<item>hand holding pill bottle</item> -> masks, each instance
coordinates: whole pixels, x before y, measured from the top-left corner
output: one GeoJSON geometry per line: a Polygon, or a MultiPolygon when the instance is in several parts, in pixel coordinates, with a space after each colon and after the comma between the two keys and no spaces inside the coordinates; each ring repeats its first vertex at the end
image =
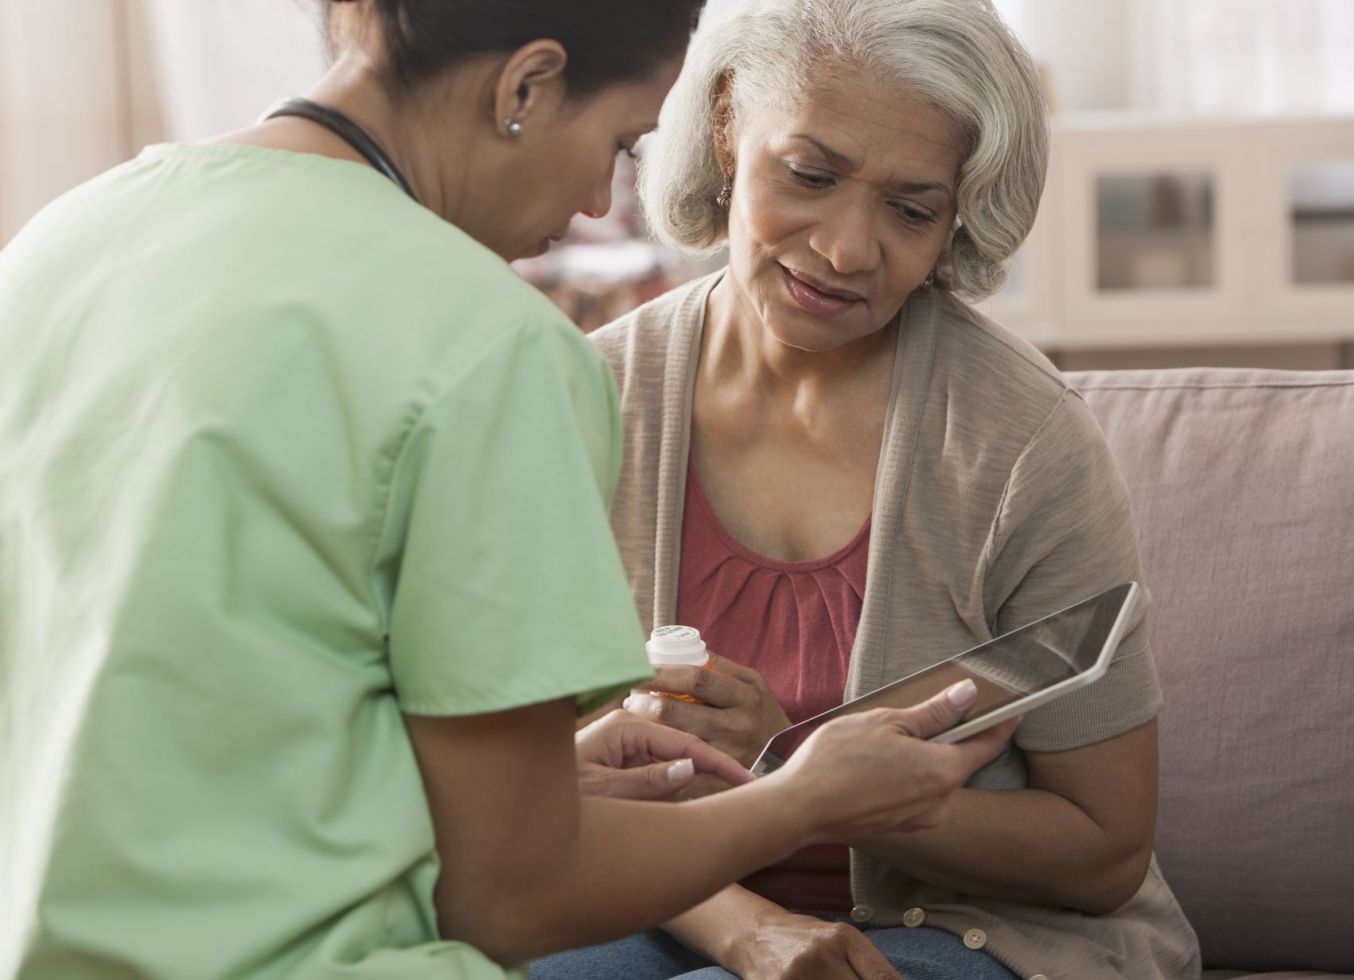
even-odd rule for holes
{"type": "MultiPolygon", "coordinates": [[[[710,655],[698,629],[679,625],[667,625],[654,628],[645,649],[652,667],[692,666],[710,668],[710,655]]],[[[651,690],[652,694],[700,704],[699,699],[688,695],[651,690]]]]}

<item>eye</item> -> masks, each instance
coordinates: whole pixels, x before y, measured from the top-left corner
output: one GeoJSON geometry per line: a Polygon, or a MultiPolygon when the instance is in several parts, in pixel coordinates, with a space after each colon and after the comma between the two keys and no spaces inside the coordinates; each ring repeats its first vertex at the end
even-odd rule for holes
{"type": "Polygon", "coordinates": [[[808,187],[815,188],[826,188],[833,183],[832,177],[822,174],[798,169],[792,166],[787,166],[787,170],[792,178],[808,187]]]}
{"type": "Polygon", "coordinates": [[[936,219],[935,215],[914,206],[906,202],[891,202],[891,206],[901,219],[909,223],[918,225],[934,223],[936,219]]]}

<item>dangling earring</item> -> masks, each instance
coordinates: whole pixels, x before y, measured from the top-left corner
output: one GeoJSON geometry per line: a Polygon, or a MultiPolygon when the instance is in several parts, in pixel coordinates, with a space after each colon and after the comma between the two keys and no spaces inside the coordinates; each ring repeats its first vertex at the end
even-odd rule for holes
{"type": "Polygon", "coordinates": [[[504,121],[504,127],[507,134],[511,137],[517,137],[521,135],[523,131],[523,127],[520,122],[508,116],[504,121]]]}
{"type": "Polygon", "coordinates": [[[720,208],[727,211],[731,205],[732,178],[727,173],[724,177],[723,186],[716,197],[715,202],[720,208]]]}
{"type": "Polygon", "coordinates": [[[922,283],[922,288],[928,289],[934,287],[936,280],[934,271],[931,271],[922,283]]]}

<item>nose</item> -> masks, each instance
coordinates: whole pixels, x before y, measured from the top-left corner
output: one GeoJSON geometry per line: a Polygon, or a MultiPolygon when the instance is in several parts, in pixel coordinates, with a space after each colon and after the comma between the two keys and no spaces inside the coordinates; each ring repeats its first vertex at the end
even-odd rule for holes
{"type": "Polygon", "coordinates": [[[810,247],[827,261],[835,272],[843,276],[871,271],[877,267],[883,257],[874,208],[869,201],[844,201],[839,197],[821,210],[809,239],[810,247]]]}
{"type": "Polygon", "coordinates": [[[594,188],[586,206],[580,210],[582,214],[590,218],[601,218],[609,212],[611,206],[614,165],[607,172],[603,180],[598,183],[594,188]]]}

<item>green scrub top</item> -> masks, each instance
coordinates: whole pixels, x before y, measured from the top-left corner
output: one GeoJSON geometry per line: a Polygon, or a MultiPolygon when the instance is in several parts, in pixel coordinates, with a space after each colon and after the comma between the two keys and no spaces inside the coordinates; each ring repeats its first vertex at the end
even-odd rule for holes
{"type": "Polygon", "coordinates": [[[54,202],[0,254],[0,978],[502,978],[506,971],[463,943],[437,940],[432,894],[438,869],[430,816],[402,714],[477,715],[579,694],[583,710],[649,674],[638,623],[606,517],[621,447],[614,383],[599,353],[498,257],[407,198],[372,169],[334,159],[237,146],[160,146],[54,202]]]}

